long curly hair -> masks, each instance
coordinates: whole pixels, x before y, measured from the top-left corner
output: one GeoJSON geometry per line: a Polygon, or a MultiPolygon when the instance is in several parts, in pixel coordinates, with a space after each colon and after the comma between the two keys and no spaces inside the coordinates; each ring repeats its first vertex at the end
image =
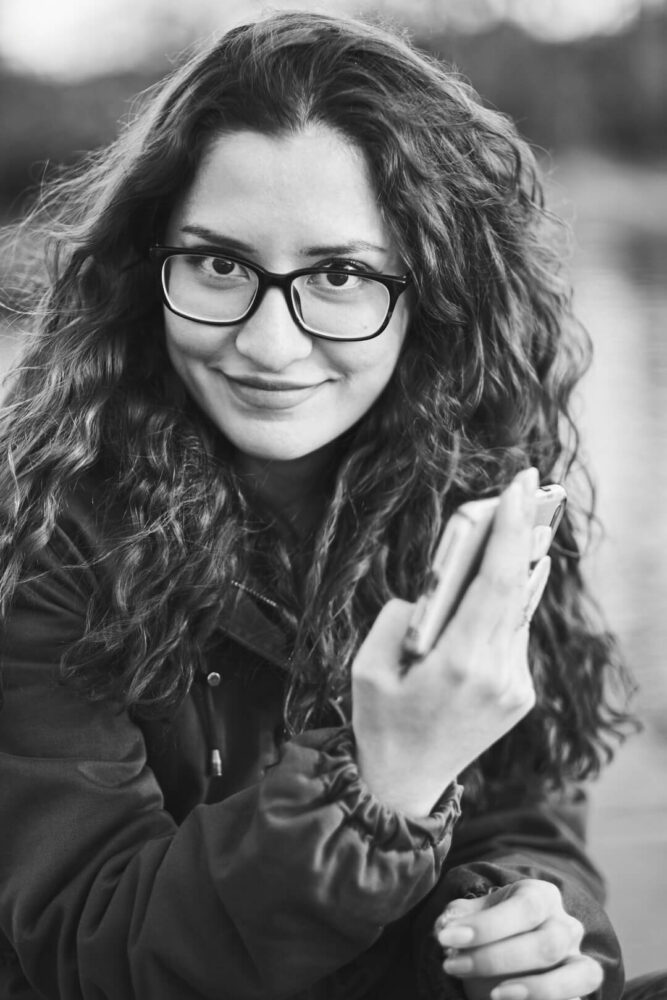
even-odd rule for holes
{"type": "MultiPolygon", "coordinates": [[[[34,315],[34,336],[13,381],[2,426],[3,463],[0,492],[7,519],[2,540],[0,600],[5,611],[28,561],[49,540],[69,495],[85,479],[100,485],[100,518],[108,524],[106,547],[97,555],[106,581],[90,599],[85,634],[64,659],[63,679],[90,699],[113,699],[139,716],[169,714],[186,693],[237,587],[257,580],[290,619],[295,633],[284,713],[293,732],[318,723],[332,698],[346,711],[351,662],[379,609],[393,595],[413,601],[419,593],[444,522],[459,502],[499,491],[522,466],[537,465],[543,481],[565,479],[578,464],[578,437],[569,410],[571,392],[588,364],[590,343],[571,315],[569,286],[562,275],[559,227],[546,210],[535,157],[507,118],[487,108],[455,71],[421,54],[398,34],[373,24],[301,12],[280,14],[233,29],[201,51],[151,92],[115,144],[48,185],[26,226],[47,232],[46,261],[29,269],[45,277],[34,315]],[[314,124],[333,129],[365,153],[378,203],[415,280],[416,306],[401,356],[386,391],[342,441],[326,511],[311,542],[305,571],[293,540],[255,503],[234,471],[231,448],[188,398],[168,362],[155,275],[146,255],[214,139],[244,128],[279,136],[314,124]]],[[[571,506],[554,543],[551,578],[533,624],[530,647],[538,704],[516,730],[485,754],[474,771],[479,789],[532,772],[552,784],[596,773],[628,721],[623,704],[610,696],[610,683],[625,678],[613,640],[584,591],[579,552],[592,518],[592,494],[584,472],[585,499],[571,506]]]]}

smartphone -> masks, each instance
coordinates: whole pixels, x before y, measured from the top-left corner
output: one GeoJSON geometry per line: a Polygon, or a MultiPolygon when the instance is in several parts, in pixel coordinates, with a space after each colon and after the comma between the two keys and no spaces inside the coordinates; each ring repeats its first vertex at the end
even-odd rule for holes
{"type": "MultiPolygon", "coordinates": [[[[427,654],[455,612],[468,586],[478,571],[499,501],[499,496],[463,503],[447,522],[427,578],[425,589],[417,602],[403,642],[404,660],[406,664],[427,654]]],[[[568,495],[561,484],[549,484],[538,489],[534,526],[549,525],[553,537],[565,510],[568,495]]]]}

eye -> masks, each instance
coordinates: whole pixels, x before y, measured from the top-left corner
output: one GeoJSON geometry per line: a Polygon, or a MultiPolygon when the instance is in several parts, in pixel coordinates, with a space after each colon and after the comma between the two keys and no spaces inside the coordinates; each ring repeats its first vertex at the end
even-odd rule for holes
{"type": "Polygon", "coordinates": [[[222,275],[229,275],[233,271],[235,264],[233,261],[222,258],[214,257],[216,258],[210,258],[212,270],[216,273],[222,275]]]}
{"type": "Polygon", "coordinates": [[[200,256],[198,259],[200,268],[204,273],[212,275],[218,275],[224,277],[235,275],[241,276],[249,274],[247,269],[233,259],[215,256],[200,256]]]}
{"type": "Polygon", "coordinates": [[[358,292],[371,284],[371,279],[367,277],[368,272],[357,262],[346,260],[334,260],[323,265],[321,270],[308,276],[307,283],[308,288],[313,292],[334,294],[338,291],[346,293],[358,292]]]}
{"type": "Polygon", "coordinates": [[[352,274],[346,274],[333,272],[329,274],[325,272],[322,276],[326,282],[335,287],[342,287],[348,284],[353,276],[352,274]]]}
{"type": "Polygon", "coordinates": [[[253,273],[246,266],[232,258],[211,255],[195,254],[184,258],[199,280],[224,285],[225,287],[231,283],[238,284],[254,281],[253,273]]]}

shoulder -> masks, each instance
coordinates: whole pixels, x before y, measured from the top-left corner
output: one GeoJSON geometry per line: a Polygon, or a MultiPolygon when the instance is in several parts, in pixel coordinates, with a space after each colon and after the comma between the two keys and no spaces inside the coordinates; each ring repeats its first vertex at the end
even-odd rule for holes
{"type": "Polygon", "coordinates": [[[57,517],[52,541],[57,547],[64,542],[72,549],[72,553],[78,552],[84,560],[98,557],[117,533],[122,523],[122,516],[112,488],[109,483],[90,473],[73,484],[65,494],[61,502],[57,517]]]}
{"type": "Polygon", "coordinates": [[[88,604],[88,600],[108,576],[109,556],[120,519],[107,485],[91,476],[86,476],[68,488],[59,502],[52,531],[35,531],[26,549],[12,602],[14,608],[27,605],[32,607],[57,605],[80,611],[88,604]]]}

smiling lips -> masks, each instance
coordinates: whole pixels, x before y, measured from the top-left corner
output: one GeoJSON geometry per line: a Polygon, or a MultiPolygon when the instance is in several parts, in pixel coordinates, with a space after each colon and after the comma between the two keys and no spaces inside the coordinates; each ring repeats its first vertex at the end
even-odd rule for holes
{"type": "Polygon", "coordinates": [[[305,384],[287,380],[266,378],[252,375],[233,376],[226,373],[222,373],[234,396],[247,405],[262,409],[288,409],[310,398],[326,381],[305,384]]]}

